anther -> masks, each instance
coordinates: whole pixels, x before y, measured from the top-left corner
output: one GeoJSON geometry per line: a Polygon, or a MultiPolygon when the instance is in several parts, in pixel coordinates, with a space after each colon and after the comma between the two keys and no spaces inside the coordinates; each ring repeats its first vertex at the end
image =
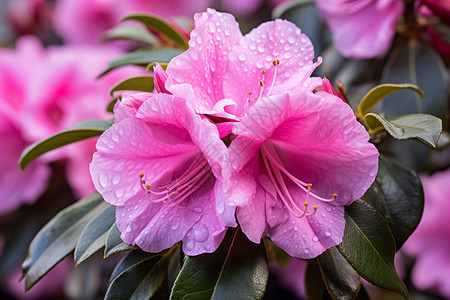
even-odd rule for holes
{"type": "Polygon", "coordinates": [[[147,190],[150,190],[151,188],[151,184],[147,184],[146,187],[147,190]]]}
{"type": "Polygon", "coordinates": [[[252,95],[252,91],[250,91],[249,90],[248,95],[252,95]]]}
{"type": "Polygon", "coordinates": [[[260,79],[259,84],[262,88],[264,86],[264,82],[265,81],[261,80],[260,79]]]}
{"type": "Polygon", "coordinates": [[[277,59],[275,60],[273,60],[273,66],[278,66],[280,63],[281,62],[277,59]]]}
{"type": "Polygon", "coordinates": [[[262,75],[265,75],[266,74],[266,70],[264,68],[261,72],[262,75]]]}
{"type": "Polygon", "coordinates": [[[139,176],[141,179],[145,176],[144,175],[143,173],[140,173],[139,176]]]}

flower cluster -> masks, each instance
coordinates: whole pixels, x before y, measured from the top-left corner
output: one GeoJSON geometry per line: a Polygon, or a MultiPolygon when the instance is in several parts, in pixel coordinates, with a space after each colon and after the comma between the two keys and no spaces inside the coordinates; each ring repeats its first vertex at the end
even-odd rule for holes
{"type": "Polygon", "coordinates": [[[222,240],[227,228],[239,225],[250,240],[258,244],[268,233],[272,241],[294,257],[311,259],[342,240],[344,228],[344,207],[363,195],[377,174],[378,154],[363,126],[355,119],[352,109],[324,85],[321,78],[310,77],[320,60],[313,64],[314,52],[310,39],[291,23],[281,20],[266,22],[243,37],[233,16],[210,9],[195,16],[195,28],[191,33],[188,50],[171,61],[165,73],[159,66],[155,71],[156,94],[142,93],[131,96],[116,104],[116,123],[100,137],[90,168],[95,186],[107,202],[117,206],[116,221],[125,242],[139,245],[143,250],[155,252],[165,249],[182,240],[185,254],[192,255],[215,251],[222,240]]]}

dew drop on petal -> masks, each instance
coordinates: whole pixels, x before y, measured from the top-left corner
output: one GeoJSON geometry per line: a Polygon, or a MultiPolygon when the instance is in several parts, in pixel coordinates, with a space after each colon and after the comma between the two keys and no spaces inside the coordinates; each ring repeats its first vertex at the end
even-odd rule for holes
{"type": "Polygon", "coordinates": [[[112,179],[112,183],[115,185],[117,185],[120,181],[120,176],[118,175],[114,175],[112,179]]]}
{"type": "Polygon", "coordinates": [[[171,225],[172,230],[176,230],[179,226],[180,222],[180,218],[176,218],[175,221],[174,219],[171,225]]]}
{"type": "Polygon", "coordinates": [[[225,205],[224,201],[220,201],[217,203],[216,210],[217,208],[217,213],[219,214],[223,214],[225,209],[225,205]]]}
{"type": "Polygon", "coordinates": [[[295,38],[292,36],[291,35],[288,39],[288,41],[290,44],[294,44],[295,42],[295,38]]]}
{"type": "Polygon", "coordinates": [[[325,232],[325,236],[330,237],[331,236],[331,232],[327,231],[325,232]]]}
{"type": "Polygon", "coordinates": [[[312,240],[314,241],[312,242],[317,242],[318,241],[318,237],[317,236],[313,236],[312,240]]]}
{"type": "Polygon", "coordinates": [[[225,29],[224,34],[226,35],[224,36],[229,36],[230,34],[230,30],[229,29],[225,29]]]}
{"type": "Polygon", "coordinates": [[[194,246],[194,245],[193,241],[190,241],[185,244],[186,249],[190,251],[193,250],[194,246]]]}
{"type": "Polygon", "coordinates": [[[329,212],[331,212],[331,207],[327,206],[326,205],[326,210],[329,212]]]}
{"type": "Polygon", "coordinates": [[[239,54],[238,59],[239,57],[239,60],[243,62],[244,60],[245,62],[246,58],[245,54],[239,54]]]}
{"type": "Polygon", "coordinates": [[[265,50],[264,46],[260,45],[259,44],[257,48],[258,52],[263,53],[265,50]]]}
{"type": "Polygon", "coordinates": [[[200,214],[203,212],[203,208],[200,206],[196,206],[191,210],[194,212],[200,214]]]}
{"type": "Polygon", "coordinates": [[[204,224],[195,224],[193,228],[194,238],[197,242],[203,242],[208,239],[209,235],[209,231],[206,225],[204,224]]]}
{"type": "Polygon", "coordinates": [[[132,231],[130,230],[132,230],[130,226],[129,225],[126,229],[127,234],[128,233],[132,231]]]}
{"type": "Polygon", "coordinates": [[[304,252],[306,254],[307,254],[311,251],[309,249],[305,249],[304,252]]]}
{"type": "Polygon", "coordinates": [[[105,188],[108,184],[108,179],[106,175],[104,174],[100,174],[99,178],[99,182],[102,187],[105,188]]]}

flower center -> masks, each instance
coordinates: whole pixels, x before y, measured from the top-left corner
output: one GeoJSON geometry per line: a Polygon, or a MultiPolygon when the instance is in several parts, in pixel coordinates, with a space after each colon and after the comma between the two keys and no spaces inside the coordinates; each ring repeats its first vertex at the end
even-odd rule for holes
{"type": "Polygon", "coordinates": [[[149,183],[145,181],[143,172],[139,174],[139,180],[141,188],[146,194],[148,200],[154,203],[161,203],[165,204],[169,202],[167,205],[172,206],[178,205],[186,199],[202,186],[207,180],[211,178],[211,168],[207,161],[202,156],[195,159],[194,160],[182,175],[169,181],[166,185],[155,188],[149,183]]]}
{"type": "Polygon", "coordinates": [[[251,96],[254,95],[252,91],[248,92],[248,96],[245,103],[244,110],[244,115],[246,115],[248,110],[254,105],[256,104],[256,102],[264,96],[269,96],[270,93],[275,83],[277,75],[277,67],[280,63],[280,61],[278,60],[273,60],[272,64],[273,66],[273,74],[272,81],[268,89],[266,89],[265,78],[266,73],[266,69],[261,70],[261,78],[259,81],[260,91],[257,98],[252,97],[254,98],[252,100],[251,96]]]}
{"type": "Polygon", "coordinates": [[[274,147],[271,143],[265,143],[260,150],[262,159],[268,176],[275,189],[278,196],[289,211],[296,217],[300,218],[313,215],[317,210],[317,205],[313,205],[313,212],[307,212],[309,204],[308,200],[313,199],[324,202],[332,202],[337,198],[337,194],[334,194],[332,198],[324,198],[317,195],[311,191],[312,185],[311,183],[306,183],[297,178],[287,171],[277,153],[274,147]],[[285,177],[306,193],[305,199],[302,207],[297,203],[296,199],[293,198],[286,185],[285,177]]]}

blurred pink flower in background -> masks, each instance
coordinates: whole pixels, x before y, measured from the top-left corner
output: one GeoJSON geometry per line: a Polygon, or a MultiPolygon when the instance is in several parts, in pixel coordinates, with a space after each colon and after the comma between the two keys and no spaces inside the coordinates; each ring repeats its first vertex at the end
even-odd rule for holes
{"type": "Polygon", "coordinates": [[[6,11],[6,16],[10,24],[20,35],[27,34],[38,34],[49,29],[51,26],[51,19],[53,8],[53,6],[50,1],[46,0],[9,0],[6,11]]]}
{"type": "Polygon", "coordinates": [[[165,17],[187,16],[191,17],[194,12],[203,10],[210,4],[210,0],[202,0],[190,1],[188,5],[184,0],[168,0],[164,1],[154,0],[129,0],[125,1],[121,0],[58,0],[55,7],[53,21],[54,28],[58,32],[65,42],[71,43],[98,44],[102,33],[116,26],[121,18],[132,13],[147,13],[156,14],[165,17]]]}
{"type": "MultiPolygon", "coordinates": [[[[0,92],[2,124],[1,135],[12,144],[2,143],[0,156],[8,157],[7,163],[0,165],[9,174],[17,174],[17,176],[7,175],[2,183],[0,193],[9,193],[7,188],[13,188],[12,180],[15,179],[14,189],[17,197],[6,197],[10,202],[9,207],[17,207],[20,202],[31,203],[37,199],[43,190],[46,179],[44,167],[38,168],[38,162],[22,173],[16,165],[21,152],[28,144],[44,139],[57,132],[66,129],[87,118],[110,119],[112,115],[106,112],[106,107],[112,97],[107,93],[112,85],[132,75],[140,72],[131,67],[117,70],[110,73],[98,80],[96,78],[107,66],[109,61],[118,55],[118,51],[109,47],[71,46],[55,46],[44,49],[37,39],[28,36],[19,40],[15,50],[5,49],[0,50],[0,92]],[[33,177],[35,171],[38,178],[33,177]]],[[[48,162],[61,158],[68,158],[67,170],[68,180],[78,197],[85,196],[94,190],[87,167],[95,149],[95,139],[80,142],[52,152],[40,159],[48,162]]]]}
{"type": "Polygon", "coordinates": [[[285,288],[293,292],[295,296],[299,299],[306,299],[305,279],[306,271],[308,264],[306,261],[299,259],[295,258],[291,258],[285,267],[277,264],[271,265],[271,271],[274,271],[278,275],[280,284],[285,288]]]}
{"type": "Polygon", "coordinates": [[[319,11],[332,33],[334,43],[339,52],[346,57],[362,59],[363,58],[370,58],[382,55],[390,48],[395,31],[396,24],[402,13],[404,8],[404,4],[402,0],[317,0],[316,4],[319,11]]]}
{"type": "Polygon", "coordinates": [[[424,213],[417,229],[409,238],[402,248],[405,253],[416,259],[411,278],[414,285],[420,289],[433,291],[438,293],[445,298],[450,299],[450,220],[450,168],[445,171],[436,173],[431,176],[421,176],[425,197],[424,213]]]}

